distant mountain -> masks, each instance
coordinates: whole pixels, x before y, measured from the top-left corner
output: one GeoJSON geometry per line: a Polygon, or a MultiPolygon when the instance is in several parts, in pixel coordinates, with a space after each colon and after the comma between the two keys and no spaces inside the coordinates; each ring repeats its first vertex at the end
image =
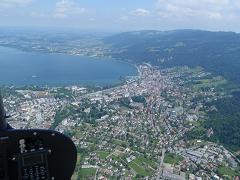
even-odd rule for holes
{"type": "Polygon", "coordinates": [[[110,55],[115,58],[121,59],[125,59],[128,61],[136,63],[147,62],[160,67],[169,67],[183,65],[187,65],[191,67],[196,66],[203,66],[206,70],[217,74],[222,75],[226,78],[240,83],[240,34],[229,32],[214,32],[195,30],[176,30],[174,31],[142,31],[128,32],[105,38],[104,41],[106,44],[110,45],[111,49],[110,55]]]}
{"type": "MultiPolygon", "coordinates": [[[[214,32],[194,30],[177,30],[173,31],[142,31],[128,32],[105,38],[104,41],[111,49],[110,55],[115,58],[124,59],[129,62],[138,63],[147,62],[153,65],[159,66],[161,68],[186,65],[191,67],[200,66],[215,74],[223,76],[238,86],[240,82],[240,34],[229,32],[214,32]]],[[[213,140],[225,144],[226,146],[236,150],[240,148],[240,121],[239,116],[240,98],[240,92],[232,93],[232,98],[225,98],[213,103],[217,108],[219,110],[208,114],[210,120],[203,123],[203,128],[213,128],[214,132],[213,140]]]]}

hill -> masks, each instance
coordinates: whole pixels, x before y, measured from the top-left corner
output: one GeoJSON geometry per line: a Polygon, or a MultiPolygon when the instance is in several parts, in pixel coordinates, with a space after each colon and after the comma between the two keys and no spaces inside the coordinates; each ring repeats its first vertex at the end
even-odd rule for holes
{"type": "Polygon", "coordinates": [[[240,143],[239,139],[240,135],[240,121],[239,116],[240,98],[240,92],[234,92],[236,88],[240,86],[240,34],[229,32],[214,32],[194,30],[177,30],[175,31],[142,31],[128,32],[105,38],[104,40],[106,44],[110,45],[111,49],[110,55],[115,58],[121,59],[125,59],[130,62],[135,63],[139,63],[146,62],[158,66],[162,68],[186,65],[190,67],[201,66],[206,70],[214,74],[224,76],[229,82],[229,87],[236,87],[231,89],[225,89],[226,92],[230,92],[232,98],[225,98],[211,103],[219,110],[208,114],[209,120],[202,125],[204,129],[213,128],[214,132],[214,135],[211,140],[225,144],[226,146],[236,150],[240,148],[240,143]]]}
{"type": "Polygon", "coordinates": [[[182,65],[187,65],[191,67],[198,66],[202,66],[208,71],[221,75],[228,79],[235,81],[240,82],[240,34],[229,32],[214,32],[195,30],[176,30],[174,31],[142,31],[128,32],[108,37],[103,40],[106,44],[110,45],[111,49],[110,55],[115,58],[120,59],[125,59],[128,61],[136,63],[147,62],[160,67],[170,67],[182,65]]]}

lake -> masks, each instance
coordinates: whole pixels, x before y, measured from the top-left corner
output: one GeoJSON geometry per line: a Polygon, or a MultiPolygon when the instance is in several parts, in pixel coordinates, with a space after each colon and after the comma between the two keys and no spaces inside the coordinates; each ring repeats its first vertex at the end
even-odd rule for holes
{"type": "Polygon", "coordinates": [[[0,85],[13,85],[18,86],[31,85],[46,86],[44,85],[53,86],[86,85],[112,85],[116,84],[120,82],[120,77],[132,76],[136,76],[138,73],[136,67],[130,64],[106,58],[97,58],[78,56],[58,54],[54,54],[33,52],[25,52],[12,48],[0,47],[0,85]]]}

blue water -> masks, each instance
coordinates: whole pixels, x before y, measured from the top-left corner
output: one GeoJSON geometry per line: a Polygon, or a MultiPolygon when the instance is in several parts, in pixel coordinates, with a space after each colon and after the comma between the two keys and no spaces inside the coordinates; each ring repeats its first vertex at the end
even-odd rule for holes
{"type": "Polygon", "coordinates": [[[105,58],[96,58],[77,56],[57,54],[53,54],[33,52],[24,52],[14,49],[10,48],[0,47],[0,85],[14,85],[18,86],[29,85],[35,85],[42,86],[46,85],[50,86],[73,85],[112,85],[120,82],[120,77],[133,76],[137,75],[137,69],[133,66],[127,63],[117,61],[105,58]]]}

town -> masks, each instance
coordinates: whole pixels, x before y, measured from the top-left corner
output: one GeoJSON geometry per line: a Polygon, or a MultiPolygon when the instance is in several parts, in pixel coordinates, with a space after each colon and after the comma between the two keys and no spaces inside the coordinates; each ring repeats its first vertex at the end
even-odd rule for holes
{"type": "MultiPolygon", "coordinates": [[[[4,100],[8,114],[12,116],[8,122],[15,128],[33,128],[54,129],[71,137],[78,149],[78,161],[73,179],[97,179],[101,180],[110,179],[174,179],[178,180],[185,179],[218,179],[231,178],[239,176],[239,159],[223,145],[208,141],[204,138],[200,139],[189,138],[189,133],[203,121],[207,120],[206,112],[218,110],[213,106],[207,106],[208,102],[225,97],[227,93],[214,88],[226,82],[222,77],[216,77],[200,68],[179,67],[166,69],[155,68],[148,64],[138,65],[139,76],[127,78],[124,83],[110,88],[73,86],[67,87],[22,88],[10,87],[5,87],[6,94],[4,100]]],[[[210,127],[205,133],[205,137],[210,137],[215,133],[210,127]]]]}

